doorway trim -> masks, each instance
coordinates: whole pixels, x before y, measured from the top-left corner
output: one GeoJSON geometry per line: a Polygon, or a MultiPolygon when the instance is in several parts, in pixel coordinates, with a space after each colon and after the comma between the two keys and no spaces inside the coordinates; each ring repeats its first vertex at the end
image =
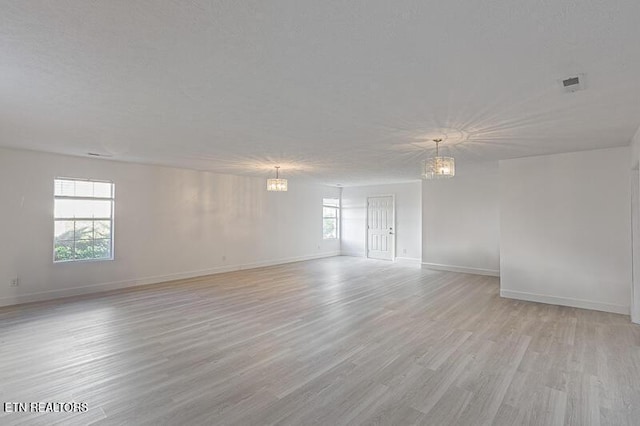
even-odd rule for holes
{"type": "Polygon", "coordinates": [[[366,199],[365,210],[366,213],[364,226],[365,234],[364,238],[365,240],[365,258],[369,259],[369,247],[368,243],[369,237],[368,227],[369,219],[369,198],[388,197],[392,197],[392,212],[393,234],[391,261],[394,262],[396,261],[397,226],[396,225],[396,199],[395,194],[381,194],[379,195],[367,195],[366,199]]]}

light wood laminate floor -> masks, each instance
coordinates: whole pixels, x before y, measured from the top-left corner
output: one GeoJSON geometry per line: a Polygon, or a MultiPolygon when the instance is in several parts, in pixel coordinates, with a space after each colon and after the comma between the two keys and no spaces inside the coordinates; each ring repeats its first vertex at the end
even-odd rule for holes
{"type": "Polygon", "coordinates": [[[3,402],[60,401],[86,402],[90,410],[81,414],[0,414],[0,424],[190,425],[213,424],[253,425],[272,424],[302,425],[381,424],[611,425],[640,424],[640,326],[632,325],[627,316],[499,298],[498,278],[426,270],[417,266],[345,257],[338,257],[231,273],[87,297],[0,309],[0,398],[3,402]]]}

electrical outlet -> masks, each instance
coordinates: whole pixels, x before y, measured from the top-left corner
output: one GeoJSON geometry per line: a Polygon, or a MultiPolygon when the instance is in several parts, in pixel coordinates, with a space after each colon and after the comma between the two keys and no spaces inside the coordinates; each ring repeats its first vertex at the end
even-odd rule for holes
{"type": "Polygon", "coordinates": [[[403,254],[407,254],[407,249],[405,249],[407,248],[403,249],[403,254]]]}
{"type": "Polygon", "coordinates": [[[226,261],[226,256],[222,256],[222,261],[226,261]]]}
{"type": "Polygon", "coordinates": [[[10,287],[18,287],[19,285],[19,280],[16,276],[15,278],[10,279],[10,287]]]}

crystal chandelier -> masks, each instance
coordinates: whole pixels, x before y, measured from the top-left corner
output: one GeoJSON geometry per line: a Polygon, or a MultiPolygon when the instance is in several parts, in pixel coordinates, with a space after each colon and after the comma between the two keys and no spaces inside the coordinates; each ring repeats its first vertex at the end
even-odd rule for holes
{"type": "Polygon", "coordinates": [[[267,179],[267,191],[287,192],[288,186],[287,179],[283,179],[279,178],[279,170],[280,166],[275,166],[276,172],[276,178],[267,179]]]}
{"type": "Polygon", "coordinates": [[[433,140],[436,144],[436,153],[435,157],[428,158],[424,163],[423,176],[424,179],[437,179],[450,178],[455,175],[455,161],[453,157],[443,157],[439,156],[439,144],[443,139],[435,139],[433,140]]]}

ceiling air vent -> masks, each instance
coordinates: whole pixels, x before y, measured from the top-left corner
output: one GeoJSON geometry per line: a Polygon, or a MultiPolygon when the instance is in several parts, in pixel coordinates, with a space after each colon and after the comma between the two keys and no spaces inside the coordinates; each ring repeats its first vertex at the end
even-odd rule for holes
{"type": "Polygon", "coordinates": [[[567,92],[573,92],[584,89],[584,75],[580,74],[578,75],[569,77],[565,79],[561,80],[562,88],[567,92]]]}

